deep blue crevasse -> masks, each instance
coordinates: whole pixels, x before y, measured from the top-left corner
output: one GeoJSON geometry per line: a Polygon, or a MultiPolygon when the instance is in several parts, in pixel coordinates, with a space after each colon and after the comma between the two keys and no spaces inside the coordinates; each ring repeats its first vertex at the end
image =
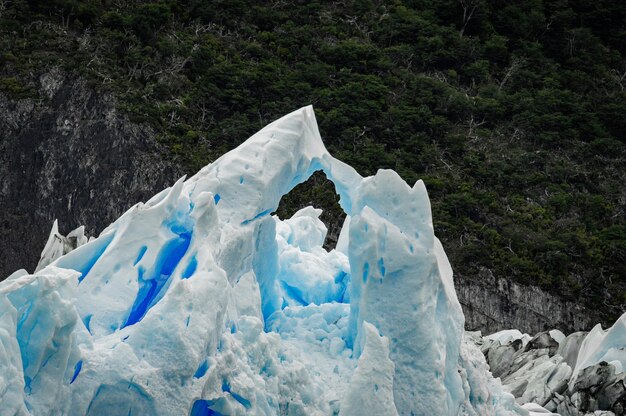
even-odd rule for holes
{"type": "Polygon", "coordinates": [[[71,379],[70,384],[71,384],[75,381],[79,374],[82,368],[83,361],[81,360],[79,360],[75,366],[73,375],[71,379]]]}
{"type": "Polygon", "coordinates": [[[196,371],[194,375],[194,378],[199,378],[203,377],[206,373],[208,369],[208,361],[205,359],[200,365],[196,371]]]}
{"type": "Polygon", "coordinates": [[[193,405],[191,411],[190,416],[223,416],[221,413],[211,409],[210,406],[212,406],[215,402],[211,400],[196,400],[193,405]]]}
{"type": "Polygon", "coordinates": [[[236,393],[232,392],[229,384],[227,380],[223,380],[222,386],[222,390],[223,392],[227,392],[238,402],[243,405],[246,409],[251,409],[251,402],[240,395],[236,393]]]}
{"type": "Polygon", "coordinates": [[[183,272],[181,276],[183,279],[187,279],[192,276],[195,272],[197,267],[197,260],[195,256],[193,256],[189,261],[188,265],[187,266],[183,272]]]}
{"type": "Polygon", "coordinates": [[[122,328],[136,323],[140,321],[154,304],[162,288],[166,284],[175,268],[187,251],[191,241],[192,234],[178,225],[174,225],[170,229],[178,235],[164,244],[159,253],[152,268],[148,271],[149,275],[146,275],[146,271],[142,266],[138,267],[138,275],[139,289],[134,303],[128,318],[122,328]]]}
{"type": "Polygon", "coordinates": [[[271,213],[272,211],[271,209],[267,209],[262,211],[257,214],[252,218],[251,219],[247,219],[241,222],[241,225],[245,225],[250,223],[250,222],[254,221],[271,213]]]}

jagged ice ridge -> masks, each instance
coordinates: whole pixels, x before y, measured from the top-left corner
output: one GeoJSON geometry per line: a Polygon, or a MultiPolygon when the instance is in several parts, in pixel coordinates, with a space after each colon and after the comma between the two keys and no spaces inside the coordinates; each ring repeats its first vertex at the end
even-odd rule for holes
{"type": "Polygon", "coordinates": [[[463,315],[455,292],[450,264],[433,230],[429,200],[422,180],[410,187],[392,170],[380,170],[375,176],[363,178],[354,169],[329,155],[322,142],[312,108],[307,106],[274,122],[188,180],[183,179],[146,202],[135,205],[94,239],[87,241],[80,229],[73,243],[51,236],[35,275],[19,270],[0,284],[0,415],[181,415],[297,414],[384,415],[528,415],[489,373],[483,354],[472,342],[464,342],[463,315]],[[319,217],[321,211],[308,207],[283,221],[273,215],[283,195],[321,169],[334,184],[347,217],[335,251],[321,248],[327,231],[319,217]]]}

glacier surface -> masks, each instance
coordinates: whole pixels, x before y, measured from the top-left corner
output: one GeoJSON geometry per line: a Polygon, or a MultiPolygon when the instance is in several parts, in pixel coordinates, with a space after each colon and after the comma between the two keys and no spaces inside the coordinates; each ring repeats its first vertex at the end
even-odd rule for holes
{"type": "MultiPolygon", "coordinates": [[[[98,236],[88,242],[79,228],[71,252],[66,241],[51,235],[37,273],[16,272],[0,285],[0,415],[331,415],[525,415],[541,409],[523,409],[490,373],[482,353],[473,343],[464,341],[464,318],[454,289],[452,269],[433,230],[429,200],[422,180],[410,187],[392,170],[380,170],[375,176],[363,178],[354,169],[329,155],[322,142],[312,108],[307,106],[274,122],[193,176],[132,207],[98,236]],[[273,216],[282,196],[320,169],[333,182],[347,216],[336,249],[329,251],[322,248],[327,229],[319,219],[320,211],[309,206],[285,221],[273,216]]],[[[614,357],[613,349],[590,343],[583,349],[589,362],[599,357],[614,357]]]]}

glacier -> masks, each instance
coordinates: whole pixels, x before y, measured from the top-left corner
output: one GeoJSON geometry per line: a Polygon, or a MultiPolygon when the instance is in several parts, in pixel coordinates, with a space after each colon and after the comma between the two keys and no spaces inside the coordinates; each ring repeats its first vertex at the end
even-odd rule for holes
{"type": "MultiPolygon", "coordinates": [[[[479,347],[464,338],[464,317],[454,289],[452,268],[433,230],[429,198],[422,180],[409,187],[392,169],[364,178],[351,167],[330,155],[321,139],[313,109],[309,106],[282,117],[188,179],[183,178],[148,201],[135,205],[97,236],[88,240],[80,227],[69,241],[60,237],[55,223],[36,273],[17,271],[0,284],[0,415],[362,415],[525,415],[542,413],[540,406],[521,407],[492,374],[479,347]],[[327,230],[319,218],[320,210],[308,206],[284,221],[273,215],[284,195],[320,169],[333,183],[347,217],[335,249],[328,251],[322,247],[327,230]]],[[[586,366],[605,356],[615,361],[619,353],[610,342],[624,336],[624,328],[585,345],[586,366]]]]}

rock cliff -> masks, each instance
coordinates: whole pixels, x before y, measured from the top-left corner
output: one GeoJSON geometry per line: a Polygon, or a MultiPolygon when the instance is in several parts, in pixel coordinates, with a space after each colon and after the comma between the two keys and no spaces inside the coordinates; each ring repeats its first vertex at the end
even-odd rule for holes
{"type": "Polygon", "coordinates": [[[575,302],[563,299],[548,293],[537,287],[522,285],[502,277],[496,277],[488,269],[482,269],[477,276],[467,277],[457,273],[455,277],[455,285],[465,316],[467,330],[479,330],[486,334],[506,329],[515,328],[528,333],[535,333],[549,329],[557,328],[567,333],[583,330],[588,330],[600,320],[599,314],[575,302]]]}
{"type": "Polygon", "coordinates": [[[15,100],[0,92],[0,254],[0,276],[5,277],[19,268],[34,269],[54,219],[58,218],[61,231],[66,232],[84,223],[87,235],[96,235],[108,224],[136,202],[147,199],[156,190],[172,184],[181,174],[178,167],[167,161],[150,128],[130,122],[116,111],[116,103],[112,95],[98,92],[83,80],[69,79],[59,70],[53,70],[35,78],[32,82],[37,92],[31,97],[15,100]]]}

